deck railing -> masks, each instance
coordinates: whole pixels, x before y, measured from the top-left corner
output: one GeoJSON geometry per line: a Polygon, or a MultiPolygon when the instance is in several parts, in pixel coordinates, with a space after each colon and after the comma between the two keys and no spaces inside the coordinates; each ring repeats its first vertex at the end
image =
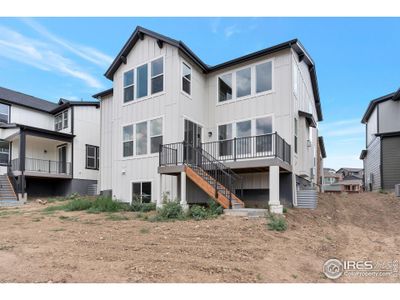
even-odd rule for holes
{"type": "MultiPolygon", "coordinates": [[[[52,174],[68,175],[72,175],[72,166],[70,162],[55,161],[31,158],[25,158],[25,171],[29,171],[36,172],[52,174]]],[[[11,161],[11,171],[20,171],[20,159],[18,158],[11,161]]]]}
{"type": "Polygon", "coordinates": [[[276,157],[290,164],[291,162],[290,156],[291,148],[287,142],[276,133],[271,133],[257,136],[253,136],[230,139],[210,142],[202,143],[202,148],[213,156],[222,161],[234,161],[248,159],[267,157],[276,157]]]}

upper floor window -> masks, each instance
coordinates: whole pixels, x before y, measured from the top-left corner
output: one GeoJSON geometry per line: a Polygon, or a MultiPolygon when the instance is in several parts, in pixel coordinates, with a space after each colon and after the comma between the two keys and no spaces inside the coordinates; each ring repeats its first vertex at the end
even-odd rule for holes
{"type": "Polygon", "coordinates": [[[298,122],[297,118],[294,118],[294,152],[297,153],[298,151],[298,122]]]}
{"type": "Polygon", "coordinates": [[[144,97],[148,95],[148,68],[147,64],[146,64],[137,68],[137,94],[136,98],[140,98],[144,97]]]}
{"type": "Polygon", "coordinates": [[[232,99],[232,74],[228,74],[221,76],[218,78],[219,98],[219,102],[227,101],[232,99]]]}
{"type": "Polygon", "coordinates": [[[267,91],[272,90],[272,63],[270,60],[269,62],[263,63],[256,66],[256,93],[264,92],[267,91]]]}
{"type": "Polygon", "coordinates": [[[151,94],[154,94],[163,91],[164,73],[163,59],[162,57],[158,59],[151,62],[151,94]]]}
{"type": "Polygon", "coordinates": [[[55,130],[58,131],[62,130],[63,129],[68,128],[68,110],[66,110],[60,113],[55,116],[55,130]]]}
{"type": "Polygon", "coordinates": [[[0,103],[0,123],[9,123],[9,116],[10,106],[5,104],[0,103]]]}
{"type": "Polygon", "coordinates": [[[124,73],[124,103],[149,96],[164,91],[164,58],[162,57],[145,64],[124,73]]]}
{"type": "Polygon", "coordinates": [[[0,165],[8,165],[9,163],[10,150],[10,146],[9,142],[0,140],[0,165]]]}
{"type": "Polygon", "coordinates": [[[272,61],[268,61],[262,63],[253,65],[235,72],[222,75],[218,77],[218,102],[222,102],[230,100],[234,100],[243,97],[254,95],[261,93],[267,92],[272,90],[272,61]]]}
{"type": "Polygon", "coordinates": [[[134,70],[131,70],[124,73],[124,102],[128,102],[134,100],[134,70]]]}
{"type": "Polygon", "coordinates": [[[98,170],[99,168],[99,148],[98,146],[86,145],[86,168],[89,169],[93,169],[98,170]]]}
{"type": "Polygon", "coordinates": [[[133,154],[133,125],[129,125],[124,127],[123,128],[123,156],[125,157],[132,156],[133,154]]]}
{"type": "Polygon", "coordinates": [[[191,73],[192,73],[191,69],[186,63],[182,63],[182,90],[189,95],[191,95],[191,73]]]}
{"type": "Polygon", "coordinates": [[[158,153],[159,148],[163,141],[163,125],[162,118],[158,118],[152,120],[140,122],[140,123],[130,125],[123,127],[123,157],[130,157],[134,155],[143,155],[155,153],[158,153]]]}
{"type": "Polygon", "coordinates": [[[150,144],[151,150],[150,148],[150,153],[155,153],[159,152],[159,148],[163,141],[162,130],[162,118],[157,118],[159,119],[151,120],[150,123],[150,144]]]}
{"type": "Polygon", "coordinates": [[[236,96],[237,98],[250,95],[251,93],[251,68],[247,68],[236,72],[236,96]]]}

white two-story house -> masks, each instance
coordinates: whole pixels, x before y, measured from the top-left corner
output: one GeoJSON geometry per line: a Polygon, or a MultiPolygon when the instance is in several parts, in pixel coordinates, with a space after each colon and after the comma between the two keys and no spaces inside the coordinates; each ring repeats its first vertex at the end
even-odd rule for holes
{"type": "Polygon", "coordinates": [[[102,193],[127,202],[137,199],[156,202],[161,206],[164,197],[180,200],[183,206],[206,201],[210,198],[217,200],[223,207],[268,207],[275,212],[281,212],[283,205],[297,205],[297,190],[313,189],[318,184],[317,173],[319,154],[317,122],[322,120],[322,114],[314,62],[298,40],[293,40],[213,66],[207,65],[183,43],[138,26],[104,75],[114,83],[111,89],[94,95],[101,103],[101,126],[100,189],[102,193]]]}
{"type": "Polygon", "coordinates": [[[61,98],[58,103],[54,103],[5,88],[0,88],[0,183],[2,184],[3,196],[0,190],[0,199],[10,199],[16,196],[21,200],[25,200],[29,196],[60,196],[72,193],[88,194],[90,189],[95,191],[99,173],[100,119],[99,103],[94,101],[69,101],[61,98]]]}

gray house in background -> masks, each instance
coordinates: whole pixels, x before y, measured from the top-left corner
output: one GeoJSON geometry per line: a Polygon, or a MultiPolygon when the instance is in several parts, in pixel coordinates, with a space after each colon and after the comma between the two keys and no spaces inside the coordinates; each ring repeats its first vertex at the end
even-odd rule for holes
{"type": "Polygon", "coordinates": [[[365,187],[368,191],[383,189],[390,190],[394,189],[395,184],[400,184],[400,89],[395,92],[371,101],[362,119],[362,123],[366,125],[366,149],[361,152],[360,158],[364,163],[364,174],[365,187]]]}

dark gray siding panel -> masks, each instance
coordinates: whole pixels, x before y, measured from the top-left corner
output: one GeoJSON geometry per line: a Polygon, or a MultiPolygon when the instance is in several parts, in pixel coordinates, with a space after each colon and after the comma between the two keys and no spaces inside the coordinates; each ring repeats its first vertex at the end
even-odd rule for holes
{"type": "Polygon", "coordinates": [[[394,189],[394,185],[400,183],[400,136],[395,137],[382,137],[382,164],[383,186],[384,189],[394,189]]]}
{"type": "Polygon", "coordinates": [[[381,141],[379,137],[376,137],[371,143],[368,147],[367,151],[367,155],[364,160],[364,164],[365,174],[364,176],[365,180],[365,184],[366,190],[377,190],[381,188],[381,175],[380,166],[381,168],[380,161],[381,141]]]}

